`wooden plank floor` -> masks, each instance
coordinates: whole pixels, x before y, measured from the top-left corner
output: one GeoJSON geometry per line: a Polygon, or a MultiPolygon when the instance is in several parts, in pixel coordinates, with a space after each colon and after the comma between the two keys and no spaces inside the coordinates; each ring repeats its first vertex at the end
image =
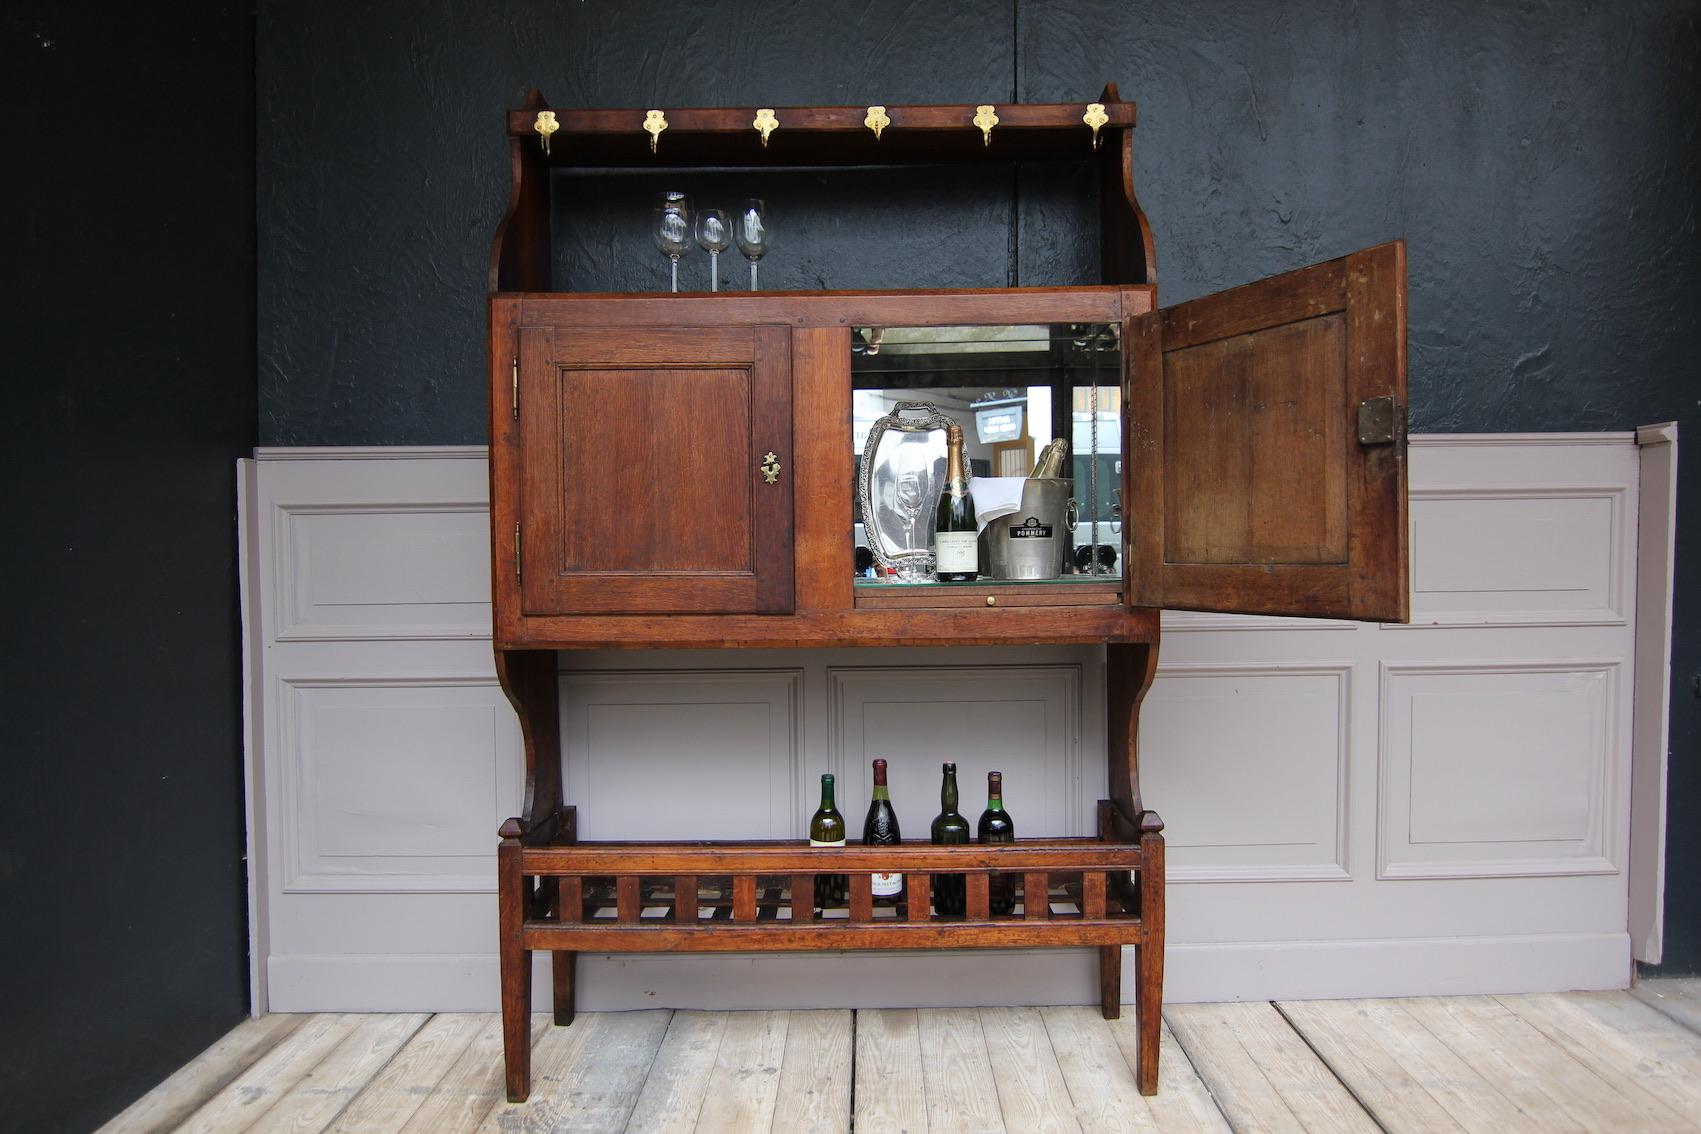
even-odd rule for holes
{"type": "Polygon", "coordinates": [[[659,1010],[582,1014],[571,1028],[553,1028],[544,1014],[533,1017],[533,1097],[519,1106],[503,1101],[500,1020],[492,1015],[278,1015],[241,1025],[107,1125],[111,1132],[169,1131],[500,1132],[704,1132],[979,1134],[983,1132],[1093,1134],[1129,1131],[1701,1131],[1701,980],[1649,982],[1634,992],[1386,1000],[1172,1005],[1166,1013],[1160,1095],[1143,1099],[1132,1085],[1137,1043],[1132,1017],[1108,1023],[1088,1007],[717,1012],[659,1010]]]}

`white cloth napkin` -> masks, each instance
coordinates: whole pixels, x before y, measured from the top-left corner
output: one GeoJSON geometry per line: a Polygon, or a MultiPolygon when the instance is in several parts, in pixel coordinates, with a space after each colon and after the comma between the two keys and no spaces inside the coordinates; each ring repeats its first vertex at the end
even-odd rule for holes
{"type": "Polygon", "coordinates": [[[1026,477],[972,477],[969,488],[976,507],[977,533],[993,520],[1013,514],[1019,510],[1026,477]]]}

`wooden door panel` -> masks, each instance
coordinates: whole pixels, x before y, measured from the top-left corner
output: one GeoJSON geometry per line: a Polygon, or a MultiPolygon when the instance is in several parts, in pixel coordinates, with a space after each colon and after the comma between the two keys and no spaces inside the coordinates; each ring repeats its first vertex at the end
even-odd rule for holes
{"type": "Polygon", "coordinates": [[[1405,280],[1403,244],[1395,243],[1133,319],[1129,334],[1128,560],[1131,592],[1142,605],[1208,610],[1404,620],[1407,609],[1404,431],[1405,387],[1405,280]],[[1393,399],[1397,427],[1390,442],[1358,437],[1359,406],[1376,397],[1393,399]]]}
{"type": "Polygon", "coordinates": [[[791,383],[788,330],[782,326],[684,332],[669,329],[529,328],[522,330],[520,389],[522,466],[522,597],[525,613],[772,613],[792,610],[791,383]],[[772,451],[782,474],[771,484],[760,469],[772,451]]]}

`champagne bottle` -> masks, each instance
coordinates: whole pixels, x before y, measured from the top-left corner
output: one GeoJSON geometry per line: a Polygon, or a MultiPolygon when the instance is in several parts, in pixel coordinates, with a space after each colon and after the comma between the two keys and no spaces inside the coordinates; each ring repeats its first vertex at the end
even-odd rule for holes
{"type": "MultiPolygon", "coordinates": [[[[934,819],[931,829],[931,842],[936,845],[956,845],[970,843],[970,831],[966,820],[958,811],[959,797],[955,763],[943,763],[943,775],[941,793],[941,813],[934,819]]],[[[936,874],[933,883],[933,902],[936,912],[943,915],[963,915],[966,904],[966,886],[963,874],[936,874]]]]}
{"type": "Polygon", "coordinates": [[[974,581],[978,575],[977,529],[974,505],[964,472],[962,428],[954,422],[947,427],[947,476],[937,508],[934,541],[936,571],[938,580],[956,582],[974,581]]]}
{"type": "Polygon", "coordinates": [[[1056,438],[1046,445],[1037,459],[1029,478],[1057,478],[1061,473],[1068,443],[1062,438],[1056,438]]]}
{"type": "MultiPolygon", "coordinates": [[[[846,828],[844,820],[835,803],[834,776],[829,773],[821,775],[821,802],[810,821],[809,838],[811,847],[842,847],[846,845],[846,828]]],[[[846,880],[843,874],[816,874],[815,879],[814,905],[822,907],[845,901],[846,880]]]]}
{"type": "MultiPolygon", "coordinates": [[[[887,760],[875,759],[873,763],[873,794],[865,821],[862,843],[871,846],[897,845],[902,841],[898,820],[890,801],[887,780],[887,760]]],[[[897,906],[902,902],[904,890],[904,875],[900,872],[872,874],[872,892],[875,905],[897,906]]]]}
{"type": "MultiPolygon", "coordinates": [[[[991,770],[988,774],[988,802],[978,821],[978,840],[982,843],[1006,843],[1015,841],[1015,830],[1013,821],[1003,806],[1001,772],[991,770]]],[[[989,888],[990,912],[994,914],[1011,914],[1015,904],[1015,875],[1011,873],[999,873],[992,877],[989,888]]]]}

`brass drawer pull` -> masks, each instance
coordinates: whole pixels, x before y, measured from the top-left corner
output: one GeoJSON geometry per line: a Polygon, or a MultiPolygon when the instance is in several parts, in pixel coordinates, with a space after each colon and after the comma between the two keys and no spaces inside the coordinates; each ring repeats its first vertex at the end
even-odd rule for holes
{"type": "Polygon", "coordinates": [[[781,465],[775,453],[769,451],[765,456],[763,462],[759,467],[768,484],[776,484],[781,471],[781,465]]]}

